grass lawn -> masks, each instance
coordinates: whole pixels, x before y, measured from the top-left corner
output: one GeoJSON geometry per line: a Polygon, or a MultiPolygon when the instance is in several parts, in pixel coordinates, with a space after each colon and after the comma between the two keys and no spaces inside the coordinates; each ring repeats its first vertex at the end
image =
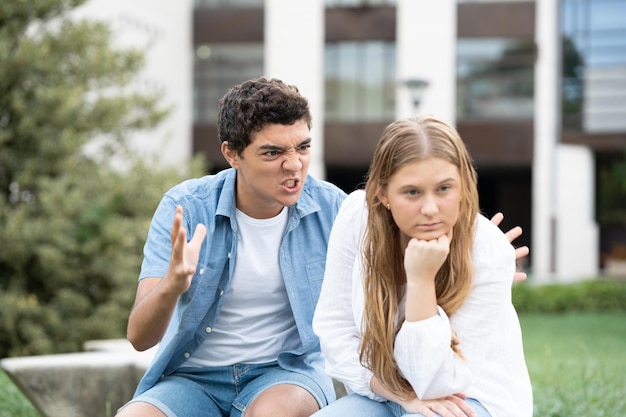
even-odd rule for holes
{"type": "Polygon", "coordinates": [[[524,338],[525,354],[533,386],[535,409],[534,416],[549,417],[575,417],[582,416],[609,417],[626,416],[626,312],[614,313],[525,314],[520,316],[524,338]]]}
{"type": "MultiPolygon", "coordinates": [[[[626,416],[626,312],[614,313],[522,314],[520,318],[524,334],[524,342],[527,362],[532,380],[535,400],[535,417],[576,417],[580,416],[611,417],[626,416]]],[[[0,417],[41,417],[5,374],[0,371],[0,417]]]]}
{"type": "Polygon", "coordinates": [[[40,417],[40,414],[36,410],[16,386],[12,382],[4,372],[0,370],[0,417],[40,417]]]}

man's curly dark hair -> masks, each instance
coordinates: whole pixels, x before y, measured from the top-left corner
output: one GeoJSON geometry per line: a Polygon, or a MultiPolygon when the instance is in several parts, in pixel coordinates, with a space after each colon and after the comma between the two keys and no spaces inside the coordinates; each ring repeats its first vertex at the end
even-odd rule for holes
{"type": "Polygon", "coordinates": [[[221,142],[227,142],[228,149],[235,150],[239,156],[250,143],[252,134],[259,131],[269,124],[277,124],[290,125],[300,120],[305,120],[310,130],[311,127],[311,115],[307,99],[300,94],[297,87],[293,85],[289,85],[278,79],[269,79],[265,77],[258,77],[244,82],[231,88],[222,98],[219,103],[218,120],[218,137],[221,142]]]}

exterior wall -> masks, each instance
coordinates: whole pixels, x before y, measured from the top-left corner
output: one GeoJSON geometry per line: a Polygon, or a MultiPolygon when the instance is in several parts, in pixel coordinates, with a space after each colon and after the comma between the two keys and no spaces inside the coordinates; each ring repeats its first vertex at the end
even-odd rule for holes
{"type": "Polygon", "coordinates": [[[573,145],[559,145],[556,158],[558,169],[556,181],[559,187],[555,190],[557,219],[555,256],[556,258],[555,279],[562,281],[573,281],[595,277],[598,273],[599,243],[599,229],[595,219],[594,203],[595,199],[595,170],[593,153],[587,146],[573,145]]]}
{"type": "Polygon", "coordinates": [[[427,0],[397,0],[397,65],[398,87],[396,97],[397,117],[405,117],[416,112],[434,114],[454,125],[456,118],[455,110],[456,92],[456,17],[457,6],[455,2],[447,1],[434,2],[427,0]],[[429,83],[424,90],[418,108],[414,109],[409,89],[403,83],[410,79],[420,79],[429,83]]]}
{"type": "Polygon", "coordinates": [[[147,157],[156,156],[162,163],[174,165],[183,162],[191,156],[192,142],[192,80],[193,72],[191,56],[192,52],[191,35],[192,1],[188,0],[173,2],[162,1],[138,0],[130,2],[119,0],[91,0],[76,10],[76,17],[103,20],[110,24],[116,45],[121,48],[142,48],[145,52],[145,67],[130,87],[134,89],[151,92],[156,91],[163,93],[162,105],[173,108],[164,122],[154,131],[137,133],[132,136],[131,145],[139,155],[147,157]]]}
{"type": "Polygon", "coordinates": [[[288,83],[296,85],[304,96],[308,98],[313,120],[313,125],[311,133],[313,141],[311,165],[309,171],[311,175],[321,179],[325,178],[324,153],[324,69],[323,65],[324,51],[324,0],[297,2],[291,0],[265,0],[265,29],[264,56],[265,76],[279,78],[288,83]]]}

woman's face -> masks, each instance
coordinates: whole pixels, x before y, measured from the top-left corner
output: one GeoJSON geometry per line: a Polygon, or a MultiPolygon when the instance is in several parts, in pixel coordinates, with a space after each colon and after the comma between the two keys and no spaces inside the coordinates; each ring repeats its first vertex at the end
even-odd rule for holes
{"type": "Polygon", "coordinates": [[[422,240],[433,240],[449,232],[458,220],[461,197],[461,181],[458,169],[455,165],[445,160],[437,158],[430,158],[412,163],[406,165],[400,169],[391,177],[387,187],[379,192],[379,198],[384,206],[388,204],[393,218],[403,235],[403,240],[407,242],[411,238],[416,238],[422,240]]]}

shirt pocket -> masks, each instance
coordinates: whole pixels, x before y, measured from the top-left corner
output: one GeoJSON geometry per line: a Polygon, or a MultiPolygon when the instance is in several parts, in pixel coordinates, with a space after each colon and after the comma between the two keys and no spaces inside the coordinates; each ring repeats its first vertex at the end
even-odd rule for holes
{"type": "Polygon", "coordinates": [[[325,268],[325,260],[314,262],[306,264],[306,272],[314,303],[315,305],[318,299],[321,292],[321,288],[324,276],[325,268]]]}
{"type": "Polygon", "coordinates": [[[202,320],[216,299],[215,295],[219,285],[221,275],[221,271],[209,265],[198,264],[196,271],[194,275],[189,289],[181,296],[180,303],[183,314],[182,319],[186,321],[192,321],[197,322],[202,320]]]}

